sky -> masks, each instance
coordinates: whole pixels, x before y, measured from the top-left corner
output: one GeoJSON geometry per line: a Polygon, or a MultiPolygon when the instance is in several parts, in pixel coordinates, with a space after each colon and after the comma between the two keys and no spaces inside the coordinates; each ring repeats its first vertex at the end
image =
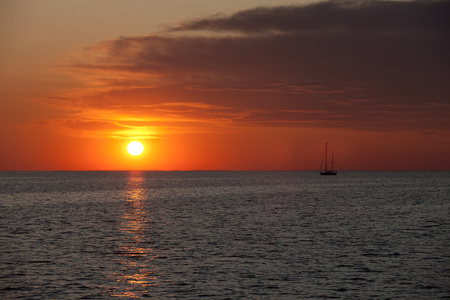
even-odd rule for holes
{"type": "Polygon", "coordinates": [[[319,170],[326,141],[335,159],[335,170],[450,170],[450,20],[450,1],[311,1],[227,0],[3,0],[0,4],[0,170],[319,170]],[[137,140],[145,146],[143,154],[134,157],[126,152],[128,143],[137,140]]]}

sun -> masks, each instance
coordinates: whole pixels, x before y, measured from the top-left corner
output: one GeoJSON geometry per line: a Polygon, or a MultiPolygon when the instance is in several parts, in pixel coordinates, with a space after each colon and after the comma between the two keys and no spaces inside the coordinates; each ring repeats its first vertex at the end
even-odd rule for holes
{"type": "Polygon", "coordinates": [[[128,150],[129,154],[136,156],[141,154],[144,150],[144,147],[140,142],[136,141],[132,141],[134,142],[130,142],[127,147],[127,152],[128,150]]]}

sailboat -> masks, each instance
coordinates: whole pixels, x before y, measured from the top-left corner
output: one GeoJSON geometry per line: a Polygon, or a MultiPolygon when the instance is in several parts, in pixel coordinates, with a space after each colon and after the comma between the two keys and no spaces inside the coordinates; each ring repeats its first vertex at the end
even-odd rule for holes
{"type": "Polygon", "coordinates": [[[322,157],[322,161],[320,169],[320,175],[336,175],[337,173],[337,171],[334,171],[333,168],[334,159],[333,158],[334,153],[332,152],[331,166],[331,170],[328,170],[327,167],[327,144],[326,142],[325,151],[325,167],[323,171],[322,170],[323,159],[322,157]]]}

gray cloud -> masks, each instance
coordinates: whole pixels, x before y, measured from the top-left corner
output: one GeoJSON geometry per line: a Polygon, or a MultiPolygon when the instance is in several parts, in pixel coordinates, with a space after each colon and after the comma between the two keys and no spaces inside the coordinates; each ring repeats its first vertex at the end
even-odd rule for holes
{"type": "MultiPolygon", "coordinates": [[[[111,76],[117,73],[123,76],[137,76],[142,80],[132,79],[133,85],[126,89],[126,81],[121,81],[122,99],[131,99],[126,94],[140,94],[139,99],[146,99],[153,104],[171,102],[198,102],[252,112],[244,115],[239,121],[301,122],[327,121],[332,126],[333,122],[359,128],[354,122],[377,124],[423,127],[425,131],[433,127],[449,127],[449,110],[440,110],[436,107],[448,103],[450,96],[450,48],[449,29],[450,1],[330,1],[303,6],[264,7],[246,10],[227,16],[215,16],[184,22],[161,34],[138,37],[126,37],[101,43],[87,50],[99,56],[90,62],[70,65],[77,72],[111,76]],[[306,110],[328,112],[317,115],[298,113],[306,110]],[[239,34],[215,34],[218,32],[230,32],[239,34]],[[152,89],[142,89],[150,84],[152,89]],[[265,113],[253,113],[263,109],[265,113]]],[[[127,100],[117,104],[125,106],[133,100],[127,100]]]]}
{"type": "Polygon", "coordinates": [[[219,16],[183,22],[170,30],[174,31],[197,30],[231,31],[247,32],[251,33],[273,31],[288,32],[317,31],[321,32],[328,31],[375,31],[382,32],[403,31],[407,32],[427,30],[447,34],[450,24],[447,14],[450,8],[450,4],[445,1],[410,1],[406,2],[392,1],[342,1],[331,1],[312,4],[305,6],[261,7],[242,11],[230,16],[219,16]]]}

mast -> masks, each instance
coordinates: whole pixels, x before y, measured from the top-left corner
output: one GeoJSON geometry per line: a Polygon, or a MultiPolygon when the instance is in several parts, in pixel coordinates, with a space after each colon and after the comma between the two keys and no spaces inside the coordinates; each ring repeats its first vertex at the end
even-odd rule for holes
{"type": "Polygon", "coordinates": [[[331,171],[333,171],[333,167],[334,157],[334,152],[332,152],[331,168],[331,171]]]}
{"type": "Polygon", "coordinates": [[[327,142],[326,142],[325,157],[325,171],[327,171],[327,142]]]}

